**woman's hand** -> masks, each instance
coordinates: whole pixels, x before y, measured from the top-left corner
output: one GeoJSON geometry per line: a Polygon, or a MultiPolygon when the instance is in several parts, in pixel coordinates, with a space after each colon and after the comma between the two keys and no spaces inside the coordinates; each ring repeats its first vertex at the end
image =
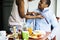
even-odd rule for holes
{"type": "Polygon", "coordinates": [[[41,15],[37,15],[36,18],[42,18],[40,19],[45,18],[41,15]]]}
{"type": "Polygon", "coordinates": [[[27,12],[26,16],[27,15],[35,16],[37,14],[34,12],[27,12]]]}

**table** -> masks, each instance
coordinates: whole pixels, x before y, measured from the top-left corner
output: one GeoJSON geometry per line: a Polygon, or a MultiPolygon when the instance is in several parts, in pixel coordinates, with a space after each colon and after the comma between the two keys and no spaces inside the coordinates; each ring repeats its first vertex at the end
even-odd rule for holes
{"type": "MultiPolygon", "coordinates": [[[[39,38],[35,39],[33,38],[29,38],[29,40],[42,40],[44,38],[39,38]]],[[[43,37],[45,37],[49,35],[50,33],[51,32],[46,32],[46,36],[43,37]]],[[[51,40],[56,40],[56,35],[55,37],[51,40]]],[[[19,35],[19,38],[22,39],[21,35],[19,35]]],[[[9,40],[13,40],[13,38],[9,38],[9,40]]]]}

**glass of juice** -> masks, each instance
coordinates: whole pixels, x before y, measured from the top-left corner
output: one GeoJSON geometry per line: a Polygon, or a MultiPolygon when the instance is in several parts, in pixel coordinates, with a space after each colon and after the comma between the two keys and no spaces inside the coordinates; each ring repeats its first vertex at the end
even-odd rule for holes
{"type": "Polygon", "coordinates": [[[28,30],[30,37],[32,33],[32,28],[30,27],[29,26],[28,30]]]}

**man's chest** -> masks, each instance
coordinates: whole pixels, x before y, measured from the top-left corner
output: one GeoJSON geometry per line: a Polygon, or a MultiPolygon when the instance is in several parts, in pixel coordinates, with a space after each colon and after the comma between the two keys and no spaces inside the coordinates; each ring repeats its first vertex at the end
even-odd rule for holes
{"type": "Polygon", "coordinates": [[[46,12],[47,13],[40,12],[40,14],[45,18],[39,19],[35,19],[39,21],[37,22],[41,21],[39,22],[42,23],[49,24],[50,22],[50,17],[48,13],[46,12]]]}

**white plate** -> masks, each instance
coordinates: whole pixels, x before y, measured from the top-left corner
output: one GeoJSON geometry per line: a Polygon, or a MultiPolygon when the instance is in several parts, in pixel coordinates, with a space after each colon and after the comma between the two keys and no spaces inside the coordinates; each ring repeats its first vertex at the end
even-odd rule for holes
{"type": "Polygon", "coordinates": [[[39,37],[34,37],[28,36],[31,38],[37,39],[39,37]]]}
{"type": "Polygon", "coordinates": [[[33,34],[37,34],[46,35],[46,32],[41,30],[35,30],[34,29],[33,34]]]}
{"type": "MultiPolygon", "coordinates": [[[[39,35],[38,34],[42,36],[38,37],[41,38],[45,36],[46,34],[46,32],[44,31],[39,30],[35,30],[34,29],[33,34],[39,35]]],[[[35,37],[28,36],[31,38],[38,38],[37,36],[35,37]]]]}

